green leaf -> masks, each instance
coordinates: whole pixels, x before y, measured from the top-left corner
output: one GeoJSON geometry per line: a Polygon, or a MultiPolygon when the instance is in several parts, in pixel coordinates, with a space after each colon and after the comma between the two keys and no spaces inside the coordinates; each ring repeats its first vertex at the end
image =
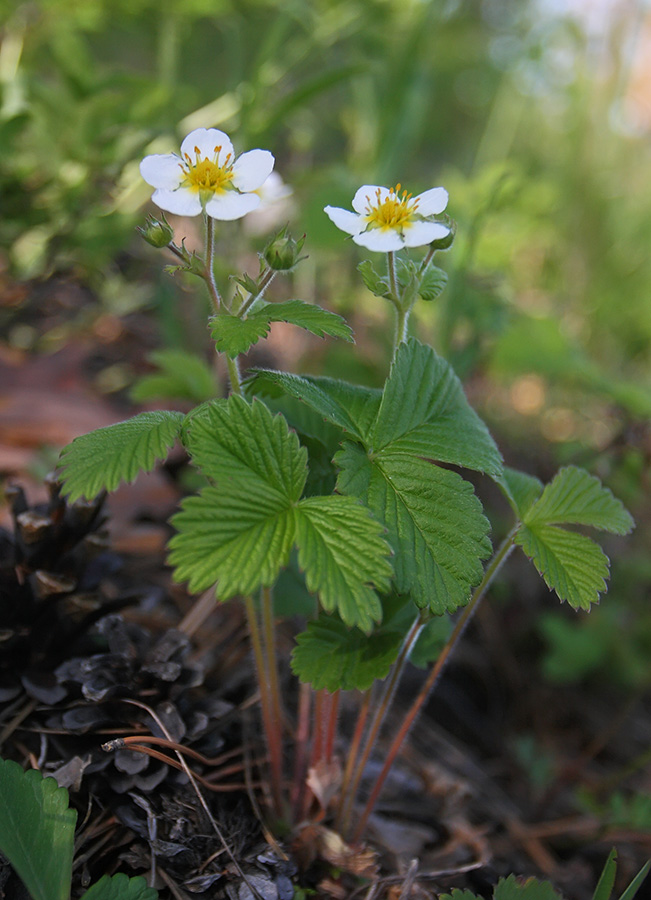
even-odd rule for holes
{"type": "Polygon", "coordinates": [[[338,490],[362,497],[378,520],[386,525],[389,541],[396,554],[394,561],[396,586],[400,593],[410,593],[419,607],[428,607],[435,615],[453,611],[468,601],[471,587],[480,582],[483,572],[481,561],[489,555],[491,548],[487,535],[490,527],[471,485],[457,474],[433,465],[417,457],[384,450],[370,458],[359,446],[347,442],[334,459],[342,470],[338,482],[338,490]]]}
{"type": "Polygon", "coordinates": [[[527,512],[543,491],[543,483],[535,477],[511,468],[505,467],[501,476],[495,479],[511,505],[518,519],[523,520],[527,512]]]}
{"type": "Polygon", "coordinates": [[[345,624],[370,632],[374,622],[380,621],[382,613],[380,601],[371,584],[381,590],[388,588],[392,570],[387,560],[390,550],[386,542],[381,536],[382,528],[362,505],[350,497],[307,497],[299,504],[296,521],[297,525],[296,540],[299,551],[299,566],[304,570],[308,589],[319,594],[320,603],[327,612],[337,610],[345,624]]]}
{"type": "Polygon", "coordinates": [[[301,376],[268,370],[257,370],[251,382],[251,388],[255,393],[280,389],[291,396],[302,401],[323,418],[362,440],[368,433],[376,416],[382,397],[381,391],[325,377],[301,376]]]}
{"type": "Polygon", "coordinates": [[[494,889],[493,900],[563,900],[562,895],[554,889],[550,882],[542,881],[532,877],[522,880],[513,875],[506,878],[501,878],[494,889]]]}
{"type": "Polygon", "coordinates": [[[469,890],[463,890],[454,888],[450,894],[441,894],[438,896],[438,900],[482,900],[484,899],[469,890]]]}
{"type": "Polygon", "coordinates": [[[612,848],[603,869],[593,896],[592,900],[610,900],[611,894],[615,883],[617,864],[617,852],[615,848],[612,848]]]}
{"type": "Polygon", "coordinates": [[[647,861],[621,896],[620,900],[633,900],[642,884],[643,884],[651,867],[651,861],[647,861]]]}
{"type": "Polygon", "coordinates": [[[219,391],[214,373],[206,362],[197,355],[180,350],[161,350],[150,353],[149,361],[157,367],[158,371],[139,379],[130,392],[131,398],[138,403],[155,399],[174,400],[185,400],[198,404],[215,397],[219,391]]]}
{"type": "Polygon", "coordinates": [[[609,560],[598,545],[588,537],[551,525],[541,525],[536,522],[534,526],[522,525],[514,540],[531,560],[549,588],[554,590],[562,601],[567,601],[574,608],[590,609],[591,604],[599,601],[599,594],[606,590],[606,581],[609,571],[609,560]]]}
{"type": "Polygon", "coordinates": [[[36,770],[24,771],[16,762],[0,759],[0,851],[9,861],[24,883],[33,900],[68,900],[70,891],[76,812],[68,807],[68,791],[59,787],[53,778],[45,778],[36,770]]]}
{"type": "Polygon", "coordinates": [[[561,469],[551,482],[547,485],[536,503],[530,507],[524,519],[528,525],[540,524],[581,524],[622,535],[629,533],[634,526],[633,519],[621,503],[598,479],[582,469],[573,466],[569,466],[561,469]]]}
{"type": "Polygon", "coordinates": [[[418,289],[419,296],[426,301],[432,301],[438,297],[446,287],[448,280],[448,276],[445,271],[435,266],[430,265],[426,271],[418,289]]]}
{"type": "Polygon", "coordinates": [[[426,624],[418,638],[410,656],[410,662],[416,667],[425,669],[433,662],[437,660],[452,632],[452,622],[449,616],[435,616],[426,624]]]}
{"type": "Polygon", "coordinates": [[[213,481],[236,479],[246,481],[253,492],[261,484],[276,491],[293,503],[300,498],[305,483],[307,451],[300,447],[297,435],[289,431],[287,423],[281,415],[272,415],[263,403],[255,398],[250,404],[239,395],[232,395],[228,400],[214,401],[202,409],[201,414],[194,417],[189,423],[186,435],[186,443],[193,462],[213,481]]]}
{"type": "Polygon", "coordinates": [[[270,320],[262,317],[249,316],[245,319],[225,313],[212,317],[209,321],[211,336],[215,342],[217,351],[225,353],[232,358],[247,352],[260,338],[266,337],[270,329],[270,320]]]}
{"type": "Polygon", "coordinates": [[[121,873],[112,876],[104,875],[83,894],[82,900],[157,900],[158,896],[157,890],[148,886],[144,877],[138,876],[130,878],[125,874],[121,873]]]}
{"type": "Polygon", "coordinates": [[[352,330],[341,316],[317,306],[296,299],[275,303],[258,301],[245,318],[224,314],[210,318],[211,334],[216,343],[217,350],[226,353],[233,358],[246,351],[262,337],[268,335],[271,322],[285,322],[296,325],[320,337],[327,335],[353,341],[352,330]]]}
{"type": "Polygon", "coordinates": [[[113,491],[121,481],[132,482],[141,471],[152,471],[158,459],[164,458],[180,433],[184,418],[183,413],[170,411],[144,412],[127,421],[93,431],[74,440],[62,450],[59,465],[64,492],[72,502],[82,496],[92,499],[103,490],[113,491]]]}
{"type": "Polygon", "coordinates": [[[399,347],[385,387],[374,428],[369,439],[374,451],[390,446],[394,452],[402,452],[466,467],[498,476],[502,473],[501,456],[486,426],[466,401],[461,383],[447,362],[432,349],[412,338],[399,347]]]}
{"type": "Polygon", "coordinates": [[[309,623],[306,631],[298,635],[291,662],[292,669],[302,682],[310,683],[314,690],[327,690],[332,693],[338,690],[367,690],[379,679],[385,678],[398,654],[403,637],[400,633],[382,630],[367,636],[358,629],[350,629],[336,616],[321,614],[317,620],[309,623]]]}
{"type": "Polygon", "coordinates": [[[177,532],[170,542],[169,562],[175,569],[174,576],[177,581],[188,581],[191,592],[196,592],[216,583],[219,599],[226,600],[238,593],[249,594],[261,586],[271,586],[288,559],[295,537],[295,506],[301,495],[307,474],[306,453],[281,416],[273,416],[259,400],[250,405],[236,394],[226,401],[215,401],[193,420],[188,430],[187,440],[192,459],[216,485],[203,488],[197,496],[187,498],[171,521],[177,532]]]}
{"type": "Polygon", "coordinates": [[[290,503],[273,487],[262,484],[253,496],[248,493],[250,485],[243,479],[225,481],[217,488],[210,486],[202,489],[197,496],[187,498],[181,505],[181,511],[172,517],[171,522],[177,533],[169,543],[169,564],[174,567],[174,581],[188,583],[190,592],[197,593],[215,584],[219,600],[226,600],[238,594],[250,594],[261,586],[271,586],[288,560],[295,536],[295,522],[290,503]]]}

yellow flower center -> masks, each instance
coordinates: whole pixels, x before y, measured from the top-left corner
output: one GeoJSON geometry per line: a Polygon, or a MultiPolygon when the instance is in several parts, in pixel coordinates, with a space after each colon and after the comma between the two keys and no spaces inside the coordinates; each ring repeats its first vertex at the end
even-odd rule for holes
{"type": "Polygon", "coordinates": [[[204,192],[215,193],[224,191],[229,185],[233,178],[231,154],[228,154],[222,166],[218,162],[221,146],[216,146],[214,150],[214,159],[202,158],[199,149],[195,146],[195,161],[187,153],[181,166],[184,172],[184,185],[197,192],[204,192]]]}
{"type": "Polygon", "coordinates": [[[378,227],[384,229],[400,229],[410,224],[417,210],[418,201],[412,199],[412,194],[405,191],[400,192],[401,185],[399,183],[394,187],[390,188],[388,196],[381,200],[381,192],[378,188],[374,200],[367,196],[366,219],[370,227],[378,227]]]}

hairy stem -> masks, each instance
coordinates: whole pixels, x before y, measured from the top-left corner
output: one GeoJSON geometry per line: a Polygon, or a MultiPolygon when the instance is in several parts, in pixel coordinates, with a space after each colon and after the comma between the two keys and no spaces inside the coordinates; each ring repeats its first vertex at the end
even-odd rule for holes
{"type": "Polygon", "coordinates": [[[205,215],[206,231],[206,249],[205,258],[206,282],[215,313],[219,313],[222,301],[215,279],[214,272],[215,240],[214,221],[211,216],[205,215]]]}
{"type": "Polygon", "coordinates": [[[396,309],[396,325],[394,339],[393,358],[395,358],[399,345],[407,340],[407,327],[411,306],[405,302],[404,298],[400,294],[400,288],[396,273],[395,254],[392,250],[387,253],[387,258],[389,281],[392,296],[391,301],[396,309]]]}
{"type": "Polygon", "coordinates": [[[293,822],[298,823],[303,807],[306,786],[305,781],[307,765],[309,737],[310,733],[310,721],[311,701],[313,692],[311,686],[307,683],[301,683],[299,689],[298,718],[295,740],[294,774],[291,795],[291,802],[293,813],[293,822]]]}
{"type": "Polygon", "coordinates": [[[499,570],[514,548],[514,538],[521,523],[517,523],[504,540],[489,563],[482,580],[476,589],[470,601],[459,618],[451,635],[406,715],[400,728],[392,742],[381,770],[358,823],[352,839],[353,843],[358,842],[363,834],[369,817],[376,803],[387,776],[414,722],[439,678],[445,665],[486,592],[499,570]]]}
{"type": "Polygon", "coordinates": [[[281,817],[283,809],[282,788],[282,738],[278,724],[274,719],[273,710],[273,703],[270,696],[268,675],[258,618],[253,599],[250,595],[245,598],[245,605],[255,662],[257,679],[260,692],[262,718],[269,754],[271,775],[270,782],[272,800],[275,814],[281,817]]]}
{"type": "Polygon", "coordinates": [[[345,832],[349,831],[350,818],[360,782],[392,700],[410,654],[416,641],[424,626],[425,622],[420,613],[413,623],[403,642],[400,652],[384,685],[382,693],[371,720],[365,742],[365,746],[360,759],[356,764],[353,776],[350,783],[347,787],[347,796],[342,815],[342,826],[345,832]]]}
{"type": "Polygon", "coordinates": [[[350,785],[359,753],[363,735],[370,708],[372,693],[370,689],[364,692],[358,715],[355,729],[348,752],[348,756],[343,776],[340,794],[340,801],[335,826],[337,831],[341,833],[345,814],[348,805],[347,801],[350,793],[350,785]]]}
{"type": "Polygon", "coordinates": [[[242,395],[243,393],[242,383],[239,365],[238,358],[232,358],[227,354],[225,354],[231,389],[232,393],[242,395]]]}

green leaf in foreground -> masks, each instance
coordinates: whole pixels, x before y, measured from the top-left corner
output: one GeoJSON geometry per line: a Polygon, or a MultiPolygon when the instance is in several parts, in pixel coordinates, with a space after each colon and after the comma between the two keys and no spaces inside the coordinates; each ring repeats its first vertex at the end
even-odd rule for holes
{"type": "Polygon", "coordinates": [[[490,554],[489,525],[471,485],[457,474],[410,455],[382,451],[370,458],[360,445],[346,441],[334,460],[341,468],[338,484],[340,492],[362,497],[377,519],[386,526],[390,543],[395,552],[394,564],[396,587],[400,593],[410,593],[418,606],[428,608],[437,615],[453,611],[467,602],[471,588],[481,580],[483,569],[481,561],[490,554]]]}
{"type": "Polygon", "coordinates": [[[573,608],[590,609],[592,603],[598,602],[600,593],[606,590],[606,582],[609,572],[609,560],[598,545],[588,537],[557,527],[564,524],[579,524],[613,532],[617,534],[626,534],[634,526],[633,519],[620,502],[597,479],[581,469],[571,466],[562,469],[546,487],[534,503],[529,504],[523,516],[523,523],[514,540],[532,561],[550,589],[554,590],[562,601],[568,601],[573,608]]]}
{"type": "Polygon", "coordinates": [[[382,528],[362,505],[350,497],[330,497],[311,497],[303,500],[297,510],[297,526],[296,541],[299,550],[298,559],[300,568],[305,571],[307,588],[311,591],[318,593],[322,607],[330,612],[336,609],[346,625],[355,625],[367,633],[382,616],[381,603],[371,585],[387,590],[393,570],[387,560],[389,549],[381,534],[382,528]]]}
{"type": "Polygon", "coordinates": [[[64,494],[72,501],[82,497],[92,499],[103,490],[112,491],[123,481],[131,483],[141,471],[147,472],[153,469],[157,460],[164,458],[180,433],[184,418],[183,413],[170,411],[144,412],[127,421],[96,430],[75,439],[62,450],[59,465],[64,494]]]}
{"type": "Polygon", "coordinates": [[[0,759],[0,851],[7,858],[22,880],[34,900],[69,900],[76,812],[68,807],[68,792],[60,787],[53,778],[45,778],[36,770],[24,771],[16,762],[0,759]]]}
{"type": "Polygon", "coordinates": [[[323,689],[333,692],[340,690],[367,690],[379,679],[385,678],[397,656],[404,636],[398,632],[380,631],[369,636],[356,629],[350,629],[336,616],[321,614],[318,619],[309,623],[306,631],[297,637],[291,663],[292,669],[302,682],[310,683],[315,691],[323,689]]]}
{"type": "Polygon", "coordinates": [[[197,404],[204,402],[216,396],[219,390],[214,373],[206,362],[195,354],[180,350],[169,349],[155,351],[150,354],[149,361],[158,369],[153,373],[140,378],[130,392],[131,398],[137,402],[146,402],[154,399],[173,400],[184,400],[197,404]]]}
{"type": "Polygon", "coordinates": [[[272,303],[258,301],[245,318],[224,314],[215,316],[210,319],[211,334],[216,343],[217,350],[226,353],[233,358],[242,353],[246,353],[251,346],[268,334],[272,322],[284,322],[298,326],[320,337],[327,335],[353,341],[352,330],[341,316],[314,305],[295,299],[282,302],[272,303]]]}
{"type": "Polygon", "coordinates": [[[193,420],[187,434],[187,443],[193,460],[216,485],[204,488],[195,496],[187,498],[171,521],[177,532],[170,542],[170,564],[175,567],[174,579],[189,582],[190,591],[200,591],[216,583],[219,599],[226,600],[238,593],[249,594],[259,587],[273,584],[281,568],[286,565],[295,539],[295,515],[293,509],[301,496],[307,473],[307,454],[281,416],[273,416],[259,400],[249,404],[236,394],[227,401],[215,401],[193,420]]]}
{"type": "Polygon", "coordinates": [[[511,468],[505,467],[502,474],[496,480],[510,504],[518,519],[523,519],[529,509],[542,493],[544,486],[538,478],[511,468]]]}
{"type": "Polygon", "coordinates": [[[506,878],[501,878],[495,887],[493,896],[494,900],[563,900],[562,895],[554,888],[550,882],[542,881],[532,877],[525,879],[518,878],[514,875],[510,875],[506,878]]]}
{"type": "Polygon", "coordinates": [[[373,586],[387,587],[392,571],[387,559],[389,547],[380,535],[382,529],[365,508],[350,498],[317,496],[300,500],[307,476],[307,453],[280,414],[274,417],[258,399],[251,404],[236,394],[227,401],[215,401],[192,420],[185,439],[193,460],[214,483],[184,501],[181,510],[171,521],[177,532],[170,542],[170,562],[175,568],[174,579],[188,581],[191,591],[200,591],[216,583],[219,598],[225,600],[237,594],[250,594],[261,586],[270,586],[287,563],[292,546],[297,545],[299,565],[304,571],[308,590],[318,594],[321,604],[328,610],[337,609],[346,623],[367,630],[381,617],[381,608],[373,586]]]}
{"type": "Polygon", "coordinates": [[[158,900],[158,891],[148,886],[144,877],[140,876],[130,878],[125,874],[121,873],[113,876],[104,875],[82,896],[82,900],[158,900]]]}

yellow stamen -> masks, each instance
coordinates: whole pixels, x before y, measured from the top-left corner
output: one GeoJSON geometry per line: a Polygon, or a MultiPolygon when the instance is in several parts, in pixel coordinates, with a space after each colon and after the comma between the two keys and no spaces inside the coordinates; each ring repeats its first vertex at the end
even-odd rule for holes
{"type": "Polygon", "coordinates": [[[222,147],[218,146],[214,148],[214,159],[201,158],[201,153],[198,147],[194,148],[196,158],[194,163],[189,155],[185,153],[185,161],[181,164],[185,175],[184,185],[192,190],[200,192],[220,193],[227,189],[233,177],[231,156],[229,152],[222,165],[218,161],[222,147]]]}
{"type": "Polygon", "coordinates": [[[412,201],[412,194],[404,190],[400,194],[401,184],[397,183],[395,187],[389,189],[389,193],[382,202],[381,197],[381,190],[377,190],[374,200],[367,196],[366,219],[370,227],[378,227],[384,229],[399,229],[411,224],[414,216],[417,212],[418,200],[412,201]]]}

